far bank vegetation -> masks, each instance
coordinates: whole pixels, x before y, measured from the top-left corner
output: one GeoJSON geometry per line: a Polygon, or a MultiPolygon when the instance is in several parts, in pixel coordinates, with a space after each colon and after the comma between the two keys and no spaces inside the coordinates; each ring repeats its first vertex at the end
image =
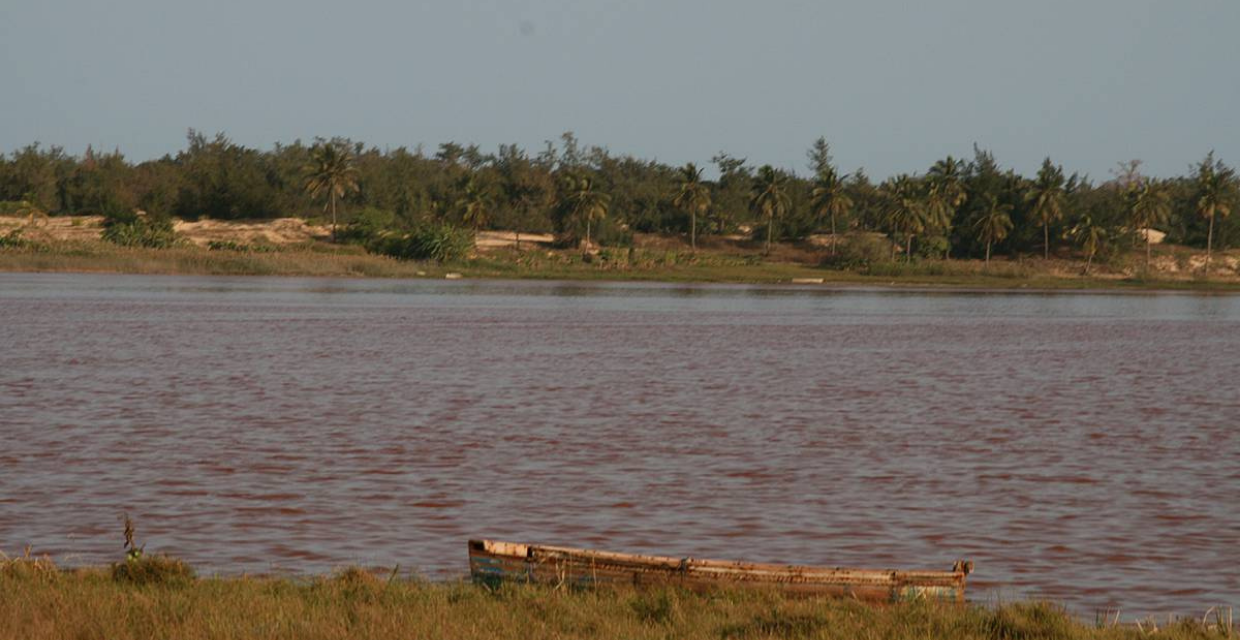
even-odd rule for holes
{"type": "Polygon", "coordinates": [[[843,173],[824,138],[812,143],[801,171],[758,165],[722,152],[711,159],[710,173],[694,164],[678,167],[583,146],[571,132],[534,153],[510,144],[488,153],[475,146],[446,142],[430,153],[420,148],[379,149],[346,139],[319,139],[259,150],[192,131],[182,152],[134,164],[117,151],[73,156],[58,148],[33,144],[0,156],[0,251],[90,252],[63,241],[101,238],[123,248],[248,253],[315,250],[326,255],[374,255],[406,260],[452,263],[483,256],[492,271],[515,275],[568,262],[635,271],[670,262],[727,268],[788,263],[814,269],[887,277],[951,275],[1027,276],[1031,274],[1162,279],[1236,279],[1240,224],[1231,214],[1240,197],[1236,171],[1209,152],[1183,176],[1162,178],[1144,175],[1139,161],[1122,162],[1105,181],[1070,172],[1047,157],[1032,177],[1004,168],[990,152],[976,147],[971,159],[943,158],[922,172],[873,181],[863,169],[843,173]]]}

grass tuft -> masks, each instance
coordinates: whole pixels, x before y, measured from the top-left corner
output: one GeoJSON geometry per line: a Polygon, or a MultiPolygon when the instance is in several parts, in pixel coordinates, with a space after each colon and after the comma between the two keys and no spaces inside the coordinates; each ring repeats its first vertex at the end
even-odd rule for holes
{"type": "Polygon", "coordinates": [[[125,561],[112,564],[111,576],[114,582],[137,585],[165,585],[172,586],[188,584],[194,577],[194,570],[185,561],[160,554],[129,557],[125,561]]]}

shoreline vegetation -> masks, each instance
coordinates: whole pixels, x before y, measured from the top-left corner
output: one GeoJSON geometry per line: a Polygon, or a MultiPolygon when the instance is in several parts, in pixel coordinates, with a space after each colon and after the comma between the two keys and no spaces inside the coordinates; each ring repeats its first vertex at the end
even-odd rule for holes
{"type": "Polygon", "coordinates": [[[163,638],[296,638],[300,639],[409,638],[499,639],[508,638],[830,638],[1069,639],[1199,639],[1236,637],[1227,611],[1210,610],[1204,616],[1123,621],[1108,612],[1091,625],[1049,602],[1025,602],[958,605],[925,601],[875,606],[845,599],[793,598],[769,591],[691,593],[673,588],[636,589],[629,587],[578,589],[509,584],[493,589],[465,582],[432,583],[396,568],[381,572],[346,567],[331,575],[303,577],[198,577],[184,562],[163,556],[134,553],[110,567],[62,569],[47,558],[0,556],[0,637],[29,640],[163,638]]]}
{"type": "Polygon", "coordinates": [[[1047,157],[1034,176],[1022,176],[979,147],[970,159],[942,158],[922,173],[896,175],[876,183],[861,168],[844,174],[823,137],[806,151],[807,171],[754,165],[723,152],[711,158],[713,177],[693,163],[677,167],[584,145],[569,131],[534,155],[514,145],[501,145],[494,153],[449,141],[428,154],[421,148],[382,149],[340,137],[255,149],[190,130],[182,152],[134,164],[117,151],[76,156],[35,143],[0,156],[0,270],[315,276],[529,278],[775,283],[779,282],[1021,289],[1143,289],[1240,290],[1240,216],[1229,215],[1240,203],[1240,184],[1235,169],[1209,153],[1180,177],[1145,176],[1140,160],[1121,162],[1104,181],[1069,172],[1047,157]]]}
{"type": "Polygon", "coordinates": [[[814,237],[798,243],[775,243],[766,256],[760,243],[741,236],[700,239],[694,251],[685,237],[636,233],[629,247],[583,250],[556,246],[554,235],[488,231],[478,232],[464,255],[446,260],[405,260],[371,252],[361,245],[330,242],[330,229],[298,219],[267,221],[178,221],[171,227],[175,240],[165,247],[127,246],[104,240],[105,218],[98,216],[72,216],[37,219],[0,216],[0,271],[192,275],[244,275],[387,278],[443,278],[450,273],[465,278],[683,282],[1022,290],[1166,290],[1240,292],[1236,252],[1215,253],[1214,272],[1207,280],[1196,269],[1204,261],[1200,251],[1161,244],[1151,251],[1151,270],[1144,270],[1144,253],[1122,254],[1084,274],[1078,260],[1035,256],[1016,260],[924,259],[849,265],[831,264],[825,255],[832,237],[814,237]]]}

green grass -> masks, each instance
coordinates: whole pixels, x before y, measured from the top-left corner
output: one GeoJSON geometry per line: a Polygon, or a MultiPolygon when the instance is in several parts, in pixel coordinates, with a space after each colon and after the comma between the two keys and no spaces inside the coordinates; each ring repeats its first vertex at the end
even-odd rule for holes
{"type": "Polygon", "coordinates": [[[1051,604],[1030,602],[988,607],[928,603],[876,606],[846,600],[786,598],[775,592],[756,591],[695,594],[673,589],[634,590],[630,588],[575,590],[509,584],[495,591],[465,583],[434,584],[392,573],[377,575],[353,568],[328,576],[297,579],[261,577],[196,578],[168,564],[142,569],[143,580],[134,580],[115,569],[60,570],[47,559],[0,560],[0,639],[46,640],[179,638],[300,639],[476,638],[489,640],[540,638],[704,638],[717,639],[784,638],[853,638],[1048,639],[1224,638],[1232,630],[1187,619],[1158,627],[1126,625],[1101,628],[1085,624],[1051,604]]]}
{"type": "Polygon", "coordinates": [[[609,249],[587,261],[580,253],[568,251],[496,251],[471,259],[447,263],[405,261],[365,253],[360,247],[317,243],[256,251],[246,246],[217,245],[215,250],[191,246],[160,249],[122,247],[100,241],[27,242],[0,248],[0,272],[89,272],[143,274],[303,276],[392,278],[441,277],[452,271],[471,278],[655,281],[673,282],[786,283],[796,279],[820,279],[831,285],[941,287],[980,289],[1075,289],[1240,291],[1240,279],[1233,277],[1200,278],[1083,276],[1059,263],[997,261],[988,266],[974,260],[929,260],[910,263],[882,262],[856,269],[837,269],[797,261],[766,260],[759,254],[643,249],[639,250],[609,249]]]}

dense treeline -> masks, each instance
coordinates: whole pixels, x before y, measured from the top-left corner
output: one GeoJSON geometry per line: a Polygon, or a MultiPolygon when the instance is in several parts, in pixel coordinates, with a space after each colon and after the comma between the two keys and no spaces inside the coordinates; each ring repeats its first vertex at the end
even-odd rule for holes
{"type": "Polygon", "coordinates": [[[98,214],[124,220],[143,210],[152,218],[256,219],[292,216],[341,218],[344,239],[417,228],[502,229],[524,232],[555,232],[565,240],[627,245],[633,232],[684,233],[694,245],[705,235],[749,233],[759,242],[799,240],[815,233],[832,233],[831,253],[846,261],[906,257],[978,257],[1000,254],[1049,255],[1069,247],[1090,259],[1143,242],[1142,228],[1164,231],[1170,243],[1218,249],[1240,244],[1240,223],[1228,215],[1238,199],[1235,172],[1209,153],[1188,175],[1162,180],[1143,176],[1137,161],[1122,164],[1107,181],[1095,181],[1046,160],[1036,176],[1023,176],[1002,167],[990,152],[975,148],[973,159],[944,158],[920,175],[899,175],[876,184],[862,169],[844,176],[834,164],[826,140],[820,139],[809,148],[807,174],[762,166],[722,153],[711,159],[718,179],[706,180],[698,166],[674,167],[581,145],[570,132],[533,154],[514,145],[502,145],[493,153],[449,142],[432,153],[404,148],[382,150],[342,138],[277,146],[267,151],[245,148],[221,134],[211,138],[191,130],[186,147],[174,156],[133,164],[117,152],[88,151],[80,157],[36,144],[0,156],[0,213],[98,214]]]}

